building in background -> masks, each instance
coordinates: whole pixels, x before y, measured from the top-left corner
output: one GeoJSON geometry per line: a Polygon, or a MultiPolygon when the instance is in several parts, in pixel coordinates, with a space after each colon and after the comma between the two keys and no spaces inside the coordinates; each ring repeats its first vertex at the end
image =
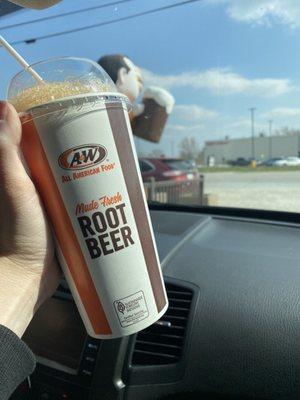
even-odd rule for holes
{"type": "MultiPolygon", "coordinates": [[[[203,156],[206,165],[210,164],[210,159],[214,159],[215,165],[225,164],[231,160],[235,160],[239,158],[251,159],[253,157],[252,142],[252,137],[246,138],[230,139],[210,141],[206,141],[203,150],[203,156]]],[[[274,157],[300,156],[300,132],[283,135],[263,136],[254,137],[254,158],[258,161],[264,161],[274,157]]]]}

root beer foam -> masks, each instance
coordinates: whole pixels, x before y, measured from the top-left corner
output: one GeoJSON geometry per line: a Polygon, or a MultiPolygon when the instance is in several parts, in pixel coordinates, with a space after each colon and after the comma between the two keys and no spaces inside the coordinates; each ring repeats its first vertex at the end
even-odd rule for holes
{"type": "Polygon", "coordinates": [[[134,118],[133,122],[133,131],[136,136],[157,143],[159,142],[168,119],[173,109],[175,101],[171,94],[162,88],[151,86],[144,91],[142,101],[144,108],[143,112],[134,118]]]}
{"type": "Polygon", "coordinates": [[[101,90],[88,93],[78,82],[74,91],[74,82],[56,83],[49,82],[42,87],[25,88],[13,101],[22,116],[23,135],[22,140],[22,149],[32,177],[41,196],[54,231],[58,257],[89,335],[98,338],[115,338],[134,333],[145,328],[159,319],[166,310],[168,304],[158,257],[133,141],[127,108],[127,98],[115,92],[106,92],[104,82],[101,90]]]}

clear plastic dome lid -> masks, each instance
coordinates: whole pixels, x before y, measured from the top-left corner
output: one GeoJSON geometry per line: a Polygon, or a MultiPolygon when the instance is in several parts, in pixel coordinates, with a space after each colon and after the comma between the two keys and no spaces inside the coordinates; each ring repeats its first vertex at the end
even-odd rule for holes
{"type": "Polygon", "coordinates": [[[23,70],[14,76],[9,85],[7,96],[8,101],[14,105],[18,112],[24,112],[36,106],[50,102],[54,100],[59,100],[68,97],[95,93],[99,94],[104,93],[118,93],[117,89],[112,80],[100,65],[88,59],[66,57],[64,58],[57,58],[39,62],[32,65],[31,68],[42,78],[43,82],[39,82],[32,76],[28,70],[23,70]]]}

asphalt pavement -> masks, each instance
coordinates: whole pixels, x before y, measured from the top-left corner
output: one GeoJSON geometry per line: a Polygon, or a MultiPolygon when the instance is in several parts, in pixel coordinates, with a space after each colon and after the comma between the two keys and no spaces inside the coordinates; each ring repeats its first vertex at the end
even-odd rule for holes
{"type": "Polygon", "coordinates": [[[223,206],[286,211],[300,212],[300,171],[274,171],[270,172],[221,172],[205,173],[204,189],[205,193],[213,194],[217,196],[217,205],[223,206]]]}

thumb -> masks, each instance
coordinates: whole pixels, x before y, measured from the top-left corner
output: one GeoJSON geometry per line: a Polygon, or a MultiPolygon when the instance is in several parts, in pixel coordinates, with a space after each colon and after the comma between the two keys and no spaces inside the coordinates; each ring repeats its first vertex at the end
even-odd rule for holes
{"type": "Polygon", "coordinates": [[[2,192],[9,196],[9,198],[20,191],[26,191],[32,188],[32,182],[27,174],[20,157],[21,125],[19,117],[13,106],[6,102],[0,100],[0,184],[2,187],[0,191],[0,197],[2,192]]]}

